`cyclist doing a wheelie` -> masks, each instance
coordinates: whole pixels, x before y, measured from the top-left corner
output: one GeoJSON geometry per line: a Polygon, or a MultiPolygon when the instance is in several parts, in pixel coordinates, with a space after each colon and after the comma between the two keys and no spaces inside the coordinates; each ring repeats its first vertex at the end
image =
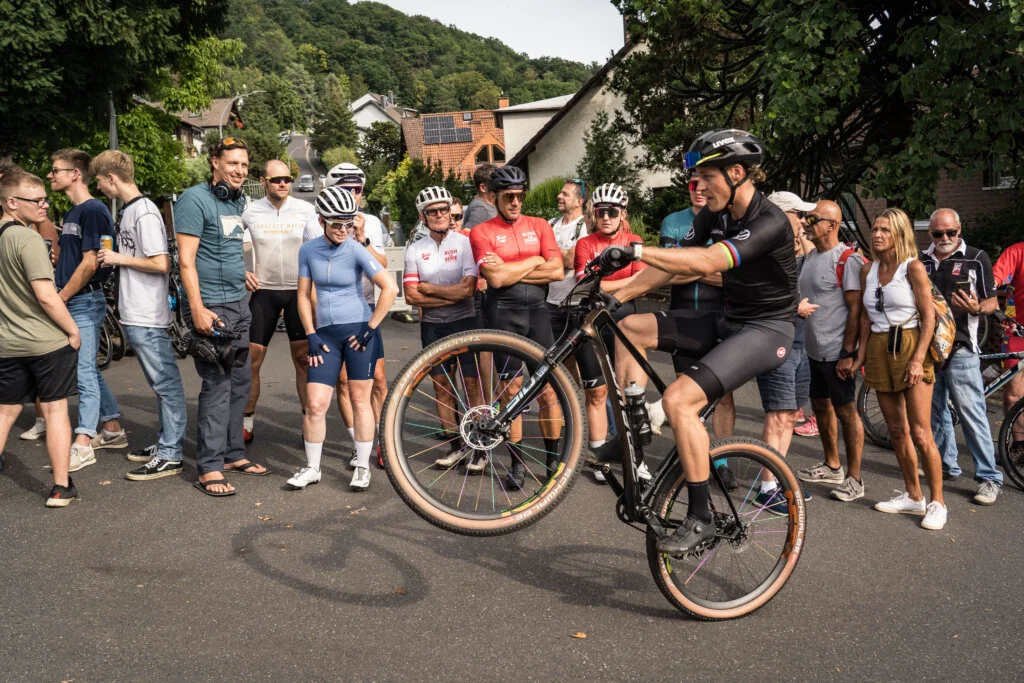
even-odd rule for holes
{"type": "MultiPolygon", "coordinates": [[[[694,281],[720,271],[723,275],[724,316],[714,330],[697,330],[680,325],[677,332],[681,352],[701,359],[686,367],[664,394],[663,403],[675,435],[680,460],[687,477],[688,501],[687,515],[675,533],[659,541],[656,549],[667,554],[683,554],[714,538],[716,531],[710,507],[709,436],[698,415],[703,407],[760,374],[780,366],[789,354],[793,339],[796,310],[796,268],[791,227],[784,213],[767,200],[754,185],[765,177],[759,166],[765,153],[762,143],[748,132],[734,129],[711,130],[696,138],[684,158],[684,168],[696,182],[696,191],[707,200],[707,208],[694,218],[690,244],[699,245],[686,248],[625,247],[626,256],[651,266],[612,296],[620,302],[627,302],[680,276],[694,281]]],[[[762,489],[776,485],[773,481],[761,482],[762,489]]]]}

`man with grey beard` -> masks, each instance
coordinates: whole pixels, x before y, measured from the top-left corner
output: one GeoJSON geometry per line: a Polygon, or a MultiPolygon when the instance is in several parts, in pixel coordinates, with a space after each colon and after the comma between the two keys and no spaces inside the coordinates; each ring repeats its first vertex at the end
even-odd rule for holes
{"type": "Polygon", "coordinates": [[[991,262],[985,251],[967,245],[962,238],[960,218],[953,209],[940,208],[930,216],[929,230],[933,244],[919,255],[933,283],[951,305],[957,330],[953,349],[947,363],[943,367],[936,366],[932,406],[931,424],[937,446],[942,456],[944,479],[955,480],[961,473],[957,460],[957,446],[948,401],[952,401],[959,415],[966,443],[975,463],[974,478],[980,484],[973,501],[980,505],[991,505],[995,503],[1003,481],[1002,473],[996,469],[994,449],[987,414],[979,356],[980,351],[977,335],[980,316],[994,312],[998,305],[991,262]]]}

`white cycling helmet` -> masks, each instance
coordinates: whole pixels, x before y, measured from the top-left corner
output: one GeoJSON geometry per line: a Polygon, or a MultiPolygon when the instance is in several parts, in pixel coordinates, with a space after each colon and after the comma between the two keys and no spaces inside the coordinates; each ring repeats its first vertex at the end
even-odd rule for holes
{"type": "Polygon", "coordinates": [[[314,204],[315,210],[321,217],[331,220],[350,220],[355,218],[359,211],[358,201],[350,191],[341,187],[333,186],[322,189],[316,197],[314,204]]]}
{"type": "Polygon", "coordinates": [[[354,185],[365,186],[365,174],[360,168],[353,164],[347,162],[343,162],[335,166],[328,171],[326,182],[327,187],[339,185],[354,185]]]}
{"type": "Polygon", "coordinates": [[[444,203],[450,207],[453,201],[453,197],[446,188],[438,186],[431,186],[422,190],[416,197],[416,203],[417,211],[422,213],[427,206],[437,203],[444,203]]]}
{"type": "Polygon", "coordinates": [[[592,195],[592,202],[594,205],[603,204],[610,204],[625,207],[628,205],[628,196],[621,186],[613,183],[607,183],[599,186],[595,189],[592,195]]]}

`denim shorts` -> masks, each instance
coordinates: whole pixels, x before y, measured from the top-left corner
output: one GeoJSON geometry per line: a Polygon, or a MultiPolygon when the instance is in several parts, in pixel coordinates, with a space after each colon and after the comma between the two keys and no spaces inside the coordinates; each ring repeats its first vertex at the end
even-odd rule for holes
{"type": "Polygon", "coordinates": [[[788,357],[782,365],[771,371],[758,376],[756,380],[764,411],[773,411],[796,410],[808,402],[810,383],[810,370],[805,351],[802,347],[792,349],[788,357]]]}

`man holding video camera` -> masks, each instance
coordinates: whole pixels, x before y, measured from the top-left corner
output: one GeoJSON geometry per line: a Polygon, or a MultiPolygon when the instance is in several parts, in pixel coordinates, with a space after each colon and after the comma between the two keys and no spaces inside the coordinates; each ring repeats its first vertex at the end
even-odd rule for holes
{"type": "Polygon", "coordinates": [[[991,314],[998,306],[992,266],[988,254],[983,250],[968,246],[962,238],[960,218],[953,209],[940,208],[931,215],[929,225],[932,244],[919,255],[933,283],[950,304],[957,328],[953,350],[946,364],[935,368],[935,381],[932,402],[931,425],[937,447],[942,457],[943,479],[954,480],[960,475],[956,437],[948,402],[952,402],[959,416],[966,443],[975,465],[974,477],[979,486],[973,502],[980,505],[994,505],[1001,488],[1004,476],[996,468],[994,449],[987,412],[979,355],[978,334],[980,316],[991,314]]]}
{"type": "Polygon", "coordinates": [[[243,140],[230,137],[221,140],[210,152],[211,180],[185,190],[173,207],[181,275],[190,308],[194,335],[190,351],[202,381],[198,405],[196,463],[199,477],[194,486],[209,496],[232,496],[236,491],[224,476],[225,472],[259,476],[270,474],[268,469],[246,459],[243,437],[243,414],[250,391],[251,373],[248,355],[248,340],[251,315],[245,301],[245,269],[243,255],[243,226],[241,216],[245,204],[241,186],[248,174],[248,150],[243,140]]]}

